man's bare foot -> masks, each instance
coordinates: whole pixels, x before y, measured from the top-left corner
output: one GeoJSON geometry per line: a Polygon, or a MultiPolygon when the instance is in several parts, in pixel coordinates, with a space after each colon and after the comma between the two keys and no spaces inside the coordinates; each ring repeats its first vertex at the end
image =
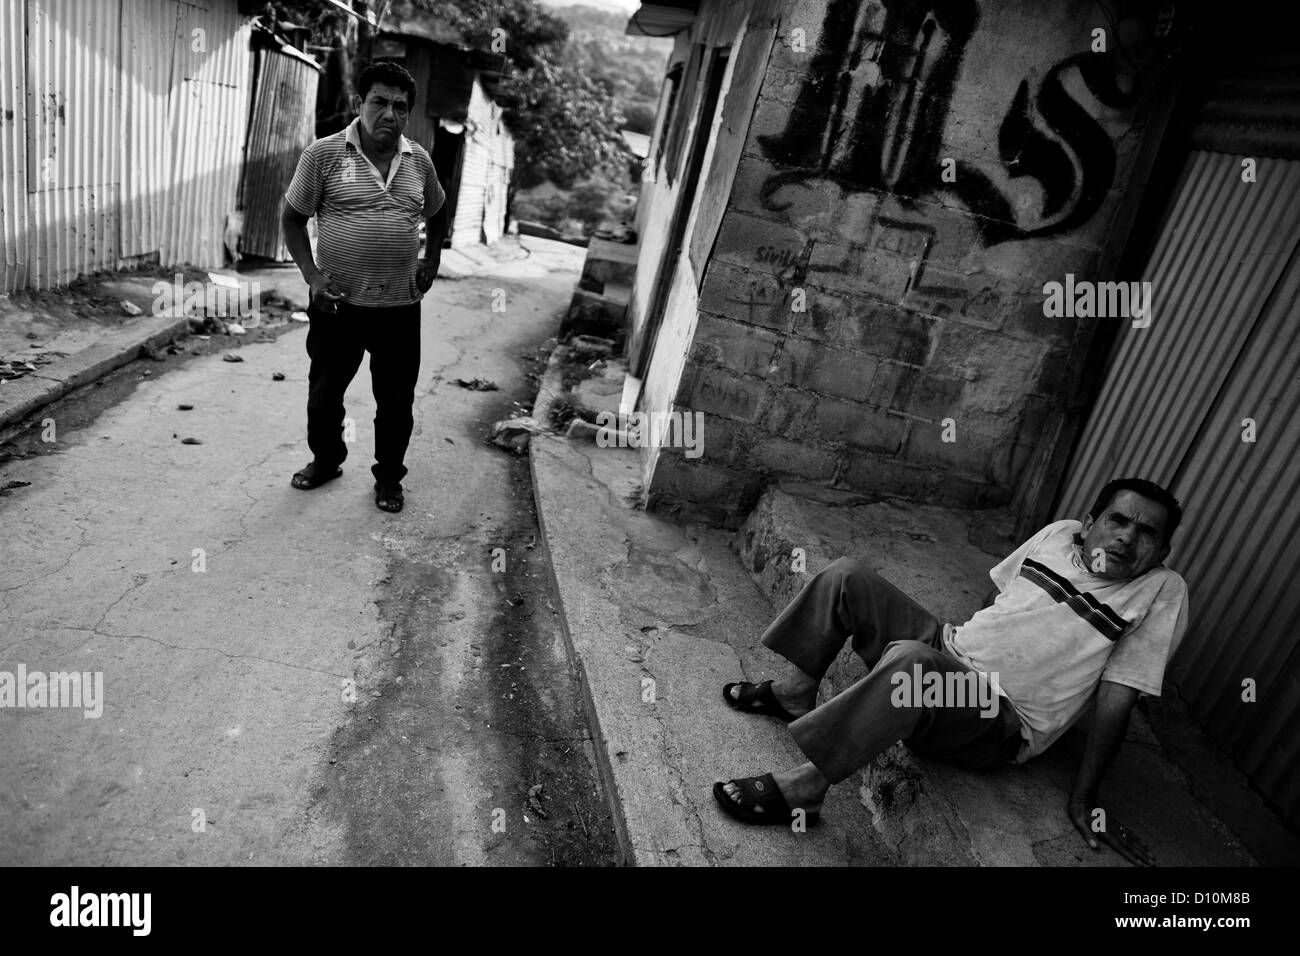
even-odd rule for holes
{"type": "MultiPolygon", "coordinates": [[[[782,796],[791,809],[801,808],[807,813],[819,812],[830,784],[823,774],[809,761],[791,770],[773,773],[773,777],[782,796]]],[[[734,783],[726,783],[723,788],[725,793],[733,800],[737,800],[741,795],[739,788],[734,783]]],[[[762,807],[756,807],[755,812],[765,812],[762,807]]]]}
{"type": "MultiPolygon", "coordinates": [[[[772,681],[771,690],[776,700],[784,709],[795,717],[803,716],[815,708],[818,680],[800,672],[794,675],[789,675],[772,681]]],[[[731,687],[729,694],[732,700],[739,700],[740,684],[731,687]]]]}

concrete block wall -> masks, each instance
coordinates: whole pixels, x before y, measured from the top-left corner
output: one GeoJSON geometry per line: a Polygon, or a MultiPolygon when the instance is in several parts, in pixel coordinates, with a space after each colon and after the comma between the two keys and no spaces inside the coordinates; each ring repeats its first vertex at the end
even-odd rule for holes
{"type": "MultiPolygon", "coordinates": [[[[1103,250],[1124,239],[1113,227],[1144,131],[1149,99],[1114,52],[1117,37],[1097,6],[1075,0],[923,3],[840,0],[804,0],[787,8],[766,69],[723,220],[700,290],[696,325],[676,392],[676,408],[705,414],[705,454],[693,460],[670,448],[660,452],[647,488],[648,504],[733,526],[772,479],[798,479],[857,491],[970,506],[997,506],[1010,501],[1076,354],[1083,319],[1043,317],[1043,284],[1070,273],[1093,280],[1103,250]]],[[[1140,59],[1144,26],[1121,11],[1117,26],[1127,53],[1140,59]]]]}

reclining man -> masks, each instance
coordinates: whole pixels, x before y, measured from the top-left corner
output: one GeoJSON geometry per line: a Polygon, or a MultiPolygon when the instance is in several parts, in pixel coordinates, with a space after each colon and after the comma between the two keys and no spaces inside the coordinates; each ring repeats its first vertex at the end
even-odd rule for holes
{"type": "Polygon", "coordinates": [[[800,808],[805,825],[817,822],[825,792],[901,739],[920,753],[971,768],[989,767],[1010,759],[1020,763],[1044,751],[1094,702],[1088,736],[1067,805],[1067,814],[1092,849],[1101,841],[1135,863],[1154,862],[1140,839],[1108,813],[1097,815],[1099,782],[1122,744],[1130,712],[1141,693],[1160,696],[1165,666],[1186,630],[1187,588],[1179,574],[1161,566],[1183,512],[1171,492],[1142,478],[1123,478],[1106,484],[1083,523],[1066,519],[1048,525],[990,571],[997,594],[963,626],[946,625],[859,562],[842,558],[812,578],[765,632],[761,641],[794,666],[775,682],[726,684],[723,697],[733,708],[792,721],[789,731],[809,761],[788,771],[715,784],[714,795],[725,812],[748,823],[789,825],[800,808]],[[817,687],[850,634],[853,648],[871,669],[864,678],[818,707],[817,687]]]}

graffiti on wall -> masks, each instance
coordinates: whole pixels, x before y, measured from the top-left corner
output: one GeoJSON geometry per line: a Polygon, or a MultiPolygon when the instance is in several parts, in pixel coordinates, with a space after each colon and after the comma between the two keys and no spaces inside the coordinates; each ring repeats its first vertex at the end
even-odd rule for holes
{"type": "Polygon", "coordinates": [[[1038,211],[1022,209],[983,169],[959,159],[951,183],[940,179],[942,139],[949,119],[950,103],[965,53],[980,18],[975,0],[885,0],[831,0],[823,21],[819,48],[781,134],[759,136],[760,146],[771,161],[794,168],[775,174],[765,182],[760,198],[767,209],[780,210],[790,205],[777,194],[785,186],[815,177],[834,178],[850,189],[878,191],[906,199],[945,190],[976,214],[980,238],[986,245],[1071,231],[1089,220],[1101,206],[1117,171],[1115,149],[1104,127],[1070,94],[1065,81],[1074,72],[1090,95],[1107,107],[1124,108],[1136,102],[1139,90],[1120,90],[1113,53],[1078,52],[1051,66],[1036,85],[1024,78],[997,129],[997,153],[1008,179],[1031,178],[1040,184],[1043,198],[1038,211]]]}

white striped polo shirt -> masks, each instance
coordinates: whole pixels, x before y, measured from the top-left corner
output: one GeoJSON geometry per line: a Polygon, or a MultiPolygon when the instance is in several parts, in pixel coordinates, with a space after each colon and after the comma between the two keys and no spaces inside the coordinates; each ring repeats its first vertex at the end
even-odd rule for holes
{"type": "Polygon", "coordinates": [[[1093,573],[1082,550],[1080,521],[1069,519],[1049,524],[989,572],[1000,593],[994,603],[957,628],[945,627],[944,647],[957,658],[977,670],[998,675],[1000,690],[1009,698],[1021,720],[1023,741],[1018,762],[1045,751],[1077,719],[1101,680],[1125,685],[1154,697],[1161,694],[1165,668],[1187,629],[1188,588],[1179,574],[1161,565],[1134,579],[1106,579],[1093,573]]]}
{"type": "Polygon", "coordinates": [[[303,152],[285,199],[302,216],[317,217],[316,267],[333,281],[349,303],[369,307],[404,306],[422,299],[414,278],[420,249],[418,232],[420,219],[435,215],[446,199],[426,149],[399,135],[398,148],[392,160],[386,183],[361,149],[357,118],[344,130],[311,143],[303,152]]]}

